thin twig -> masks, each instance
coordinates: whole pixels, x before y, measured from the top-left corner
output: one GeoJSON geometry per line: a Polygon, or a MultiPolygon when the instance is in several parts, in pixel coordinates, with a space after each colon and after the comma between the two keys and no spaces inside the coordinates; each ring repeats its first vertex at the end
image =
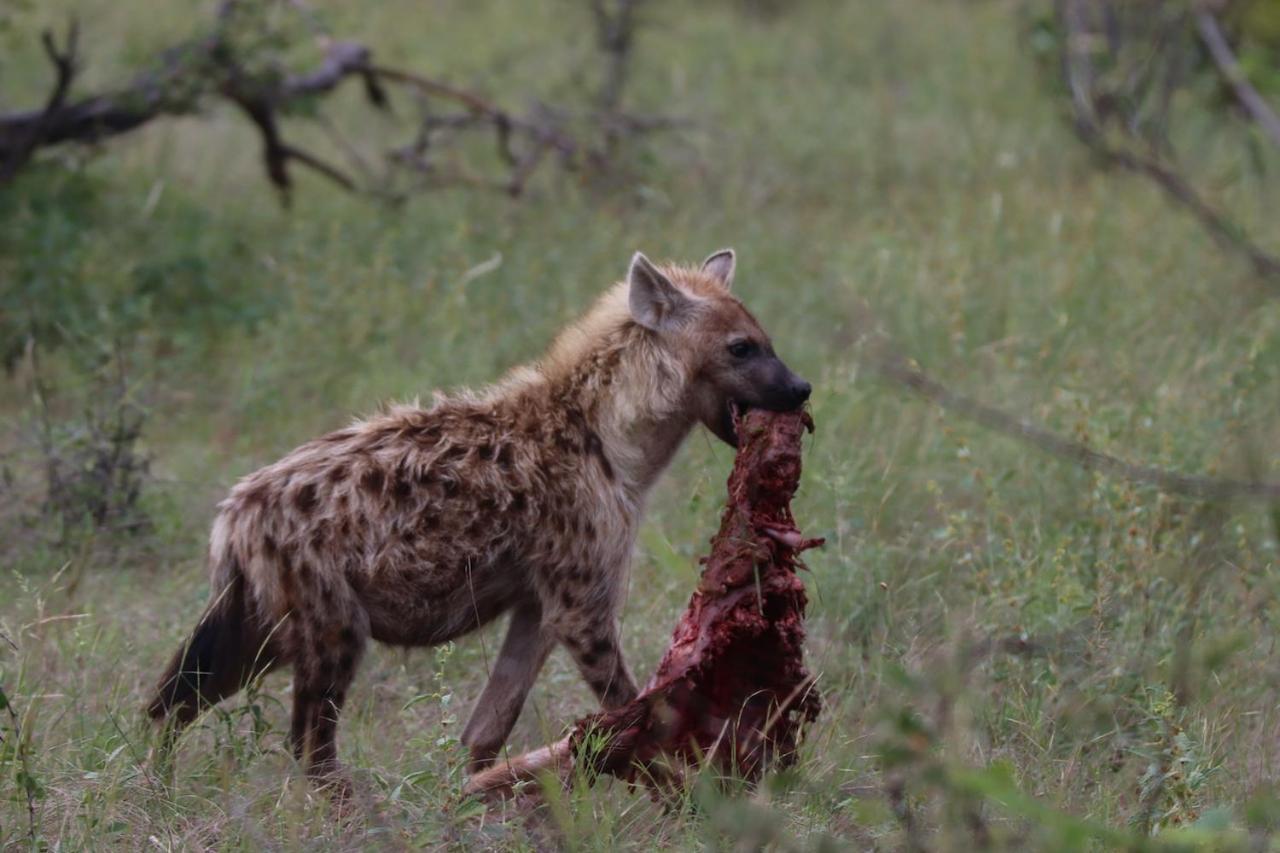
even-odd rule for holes
{"type": "Polygon", "coordinates": [[[1236,97],[1244,108],[1275,145],[1280,146],[1280,118],[1251,83],[1235,56],[1214,15],[1205,9],[1195,13],[1195,22],[1201,38],[1219,71],[1231,87],[1236,97]]]}
{"type": "MultiPolygon", "coordinates": [[[[1069,90],[1074,129],[1079,139],[1104,161],[1154,181],[1169,198],[1188,209],[1221,247],[1242,254],[1256,273],[1276,292],[1280,292],[1280,259],[1257,244],[1244,229],[1208,202],[1168,159],[1140,150],[1138,145],[1119,145],[1109,140],[1104,123],[1118,101],[1135,100],[1130,92],[1127,98],[1118,98],[1100,87],[1091,58],[1091,51],[1099,36],[1089,27],[1084,0],[1058,0],[1057,12],[1063,35],[1060,61],[1064,78],[1069,90]]],[[[1132,122],[1137,116],[1130,116],[1130,124],[1121,123],[1122,132],[1131,137],[1137,134],[1132,122]]],[[[1113,51],[1117,50],[1118,35],[1109,32],[1108,43],[1113,51]]]]}
{"type": "Polygon", "coordinates": [[[912,360],[899,353],[889,341],[882,341],[877,351],[866,362],[880,376],[976,423],[1029,445],[1041,451],[1087,469],[1153,486],[1167,493],[1208,501],[1254,500],[1280,501],[1280,482],[1253,480],[1219,479],[1185,474],[1153,466],[1133,463],[1096,450],[1081,442],[1066,438],[1024,419],[951,390],[928,374],[912,360]]]}
{"type": "Polygon", "coordinates": [[[1149,156],[1107,144],[1097,128],[1077,124],[1078,135],[1096,153],[1108,161],[1126,170],[1151,178],[1171,198],[1190,211],[1221,247],[1241,253],[1259,276],[1267,280],[1272,289],[1280,293],[1280,259],[1261,248],[1238,226],[1206,201],[1184,177],[1172,168],[1149,156]]]}

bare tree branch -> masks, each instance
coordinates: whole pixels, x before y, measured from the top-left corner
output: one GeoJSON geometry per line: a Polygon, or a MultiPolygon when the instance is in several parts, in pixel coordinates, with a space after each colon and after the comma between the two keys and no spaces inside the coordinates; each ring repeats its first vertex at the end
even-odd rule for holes
{"type": "Polygon", "coordinates": [[[635,37],[636,10],[643,0],[592,0],[591,5],[597,31],[597,45],[607,58],[604,77],[596,97],[597,107],[601,112],[613,112],[617,110],[625,84],[635,37]]]}
{"type": "Polygon", "coordinates": [[[74,18],[69,24],[64,48],[59,49],[51,32],[46,30],[42,35],[42,43],[46,54],[55,69],[55,83],[44,108],[37,119],[27,126],[25,133],[15,134],[12,149],[7,151],[0,144],[0,185],[6,183],[29,158],[41,139],[52,118],[63,106],[77,71],[76,56],[79,32],[78,22],[74,18]]]}
{"type": "Polygon", "coordinates": [[[912,360],[903,355],[886,339],[881,339],[866,363],[880,376],[943,408],[950,410],[980,425],[1029,445],[1043,452],[1088,469],[1155,487],[1167,493],[1208,501],[1249,500],[1280,501],[1280,481],[1218,479],[1185,474],[1153,466],[1133,463],[1094,449],[1083,443],[1066,438],[1024,419],[951,390],[928,374],[912,360]]]}
{"type": "MultiPolygon", "coordinates": [[[[1074,129],[1078,137],[1105,162],[1153,180],[1174,201],[1189,210],[1220,246],[1243,256],[1257,275],[1280,293],[1280,258],[1260,247],[1244,229],[1208,202],[1160,150],[1168,150],[1168,141],[1141,137],[1134,125],[1140,117],[1136,107],[1119,105],[1141,101],[1154,87],[1162,104],[1171,103],[1171,75],[1180,72],[1175,61],[1162,76],[1149,74],[1139,82],[1128,81],[1116,94],[1101,84],[1091,58],[1099,44],[1106,44],[1113,53],[1119,49],[1119,25],[1111,19],[1112,5],[1104,2],[1097,5],[1104,20],[1100,23],[1090,20],[1087,0],[1058,0],[1056,10],[1063,33],[1060,61],[1062,73],[1069,90],[1074,129]],[[1127,144],[1114,142],[1107,132],[1108,125],[1117,128],[1116,134],[1131,141],[1127,144]]],[[[1167,120],[1167,116],[1158,116],[1147,124],[1160,128],[1167,120]]],[[[1174,30],[1176,22],[1165,22],[1164,30],[1174,30]]],[[[1135,70],[1130,72],[1130,79],[1140,73],[1135,70]]],[[[1154,60],[1147,58],[1144,69],[1154,60]]]]}
{"type": "Polygon", "coordinates": [[[1179,172],[1154,157],[1109,144],[1100,130],[1094,125],[1077,122],[1076,131],[1079,138],[1104,160],[1128,171],[1143,175],[1153,180],[1171,198],[1190,211],[1220,246],[1243,255],[1257,275],[1267,280],[1273,290],[1280,292],[1280,259],[1263,249],[1251,240],[1241,228],[1205,200],[1199,193],[1179,172]]]}
{"type": "Polygon", "coordinates": [[[488,187],[519,196],[536,170],[554,152],[565,169],[605,166],[619,138],[675,127],[681,122],[665,117],[631,116],[617,110],[633,38],[633,8],[642,0],[617,0],[617,12],[606,13],[598,2],[600,45],[608,61],[602,111],[578,116],[537,104],[524,114],[515,114],[478,93],[412,72],[376,64],[368,47],[355,42],[325,39],[325,54],[316,67],[300,73],[249,71],[253,58],[238,55],[234,29],[243,5],[227,0],[219,8],[214,32],[163,51],[155,66],[139,74],[120,89],[69,101],[68,95],[78,64],[76,27],[71,25],[65,48],[58,48],[46,32],[45,45],[57,75],[44,108],[0,115],[0,187],[11,179],[42,148],[70,142],[90,143],[129,132],[159,117],[197,111],[210,96],[230,100],[250,119],[260,135],[265,172],[286,203],[292,183],[289,168],[294,163],[316,172],[344,189],[399,197],[370,180],[368,166],[350,144],[339,145],[351,162],[351,173],[285,140],[279,117],[299,102],[331,93],[349,78],[359,78],[369,102],[378,109],[388,106],[387,84],[407,89],[418,95],[424,112],[415,141],[391,150],[387,162],[416,176],[420,187],[459,185],[488,187]],[[474,174],[464,165],[438,162],[440,135],[447,130],[451,137],[470,131],[491,133],[506,174],[497,178],[474,174]],[[431,107],[438,102],[457,104],[464,112],[442,116],[431,107]]]}
{"type": "Polygon", "coordinates": [[[1262,96],[1251,84],[1236,58],[1215,17],[1208,10],[1200,10],[1195,15],[1196,24],[1201,38],[1219,71],[1231,87],[1237,99],[1254,120],[1276,145],[1280,147],[1280,118],[1262,96]]]}

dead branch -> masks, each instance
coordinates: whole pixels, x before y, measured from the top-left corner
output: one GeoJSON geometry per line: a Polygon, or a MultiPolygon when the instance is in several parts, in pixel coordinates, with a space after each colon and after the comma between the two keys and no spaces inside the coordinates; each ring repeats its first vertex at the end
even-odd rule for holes
{"type": "MultiPolygon", "coordinates": [[[[1102,84],[1090,56],[1104,43],[1113,54],[1119,50],[1121,37],[1107,2],[1100,3],[1103,20],[1100,24],[1089,19],[1087,0],[1057,0],[1057,17],[1063,33],[1060,61],[1063,77],[1069,90],[1073,124],[1077,137],[1106,163],[1149,178],[1173,201],[1190,211],[1220,247],[1241,254],[1259,277],[1280,293],[1280,258],[1264,250],[1236,223],[1208,202],[1162,150],[1167,152],[1170,144],[1158,133],[1145,140],[1136,129],[1139,118],[1136,107],[1122,105],[1143,102],[1154,90],[1164,111],[1146,123],[1153,127],[1164,127],[1168,121],[1167,111],[1180,67],[1176,58],[1153,70],[1155,60],[1149,58],[1125,76],[1125,83],[1115,91],[1102,84]]],[[[1176,30],[1179,21],[1165,24],[1164,31],[1176,30]]],[[[1168,32],[1163,32],[1158,41],[1169,40],[1168,32]]]]}
{"type": "Polygon", "coordinates": [[[982,426],[1029,445],[1043,452],[1087,469],[1155,487],[1167,493],[1208,501],[1259,500],[1280,502],[1280,482],[1253,480],[1220,479],[1184,474],[1157,467],[1130,462],[1094,449],[1083,443],[1066,438],[1024,419],[954,391],[933,378],[886,339],[882,339],[873,345],[873,352],[864,362],[883,378],[900,386],[941,407],[954,412],[982,426]]]}
{"type": "Polygon", "coordinates": [[[1280,118],[1251,83],[1241,67],[1217,21],[1212,13],[1202,9],[1195,14],[1196,25],[1201,38],[1220,73],[1230,86],[1239,102],[1275,145],[1280,146],[1280,118]]]}
{"type": "Polygon", "coordinates": [[[77,70],[76,58],[79,30],[77,21],[73,18],[69,25],[63,48],[58,47],[52,33],[47,30],[42,34],[42,42],[46,55],[54,67],[55,82],[44,108],[38,117],[28,125],[24,132],[15,133],[10,144],[12,151],[6,151],[0,143],[0,185],[6,183],[27,160],[38,145],[53,117],[63,107],[77,70]]]}
{"type": "Polygon", "coordinates": [[[248,115],[262,135],[265,169],[273,184],[284,193],[291,187],[287,166],[293,160],[323,174],[349,190],[356,187],[341,171],[282,139],[276,114],[292,103],[332,91],[349,76],[364,77],[368,94],[374,105],[385,103],[385,97],[367,70],[369,50],[351,42],[332,42],[319,66],[307,73],[286,76],[277,81],[246,76],[219,30],[209,37],[193,40],[164,52],[158,67],[142,73],[119,91],[91,96],[68,103],[66,95],[78,64],[76,31],[73,24],[64,49],[57,51],[47,33],[44,42],[57,74],[53,92],[45,109],[0,115],[0,185],[10,179],[30,160],[37,149],[68,142],[91,143],[129,132],[161,116],[188,113],[198,108],[206,89],[230,99],[248,115]]]}
{"type": "Polygon", "coordinates": [[[818,715],[821,700],[803,659],[805,592],[797,573],[799,552],[823,543],[800,535],[789,506],[799,482],[802,434],[813,425],[806,413],[751,412],[737,422],[740,445],[728,486],[728,501],[698,586],[674,632],[670,645],[641,695],[629,704],[580,719],[564,740],[474,774],[466,787],[468,794],[503,789],[548,770],[563,774],[576,758],[598,773],[607,773],[632,782],[640,780],[669,784],[681,778],[681,766],[700,763],[755,781],[767,766],[793,761],[803,726],[818,715]]]}
{"type": "Polygon", "coordinates": [[[1280,259],[1261,248],[1237,225],[1205,200],[1186,178],[1174,168],[1149,155],[1107,144],[1104,135],[1096,125],[1076,122],[1077,136],[1096,154],[1104,160],[1127,171],[1142,175],[1154,181],[1167,196],[1190,211],[1220,247],[1242,254],[1256,274],[1266,280],[1273,289],[1280,290],[1280,259]]]}
{"type": "Polygon", "coordinates": [[[608,113],[617,111],[626,79],[635,38],[636,10],[644,0],[592,0],[591,4],[597,32],[597,46],[607,58],[606,70],[596,97],[597,110],[608,113]]]}
{"type": "Polygon", "coordinates": [[[310,169],[346,190],[399,197],[372,182],[368,166],[351,145],[339,145],[351,162],[348,171],[285,139],[280,118],[304,100],[328,95],[351,77],[361,81],[368,103],[381,110],[389,105],[388,84],[417,95],[423,111],[415,140],[390,151],[386,165],[417,176],[417,188],[457,185],[494,188],[514,196],[521,194],[534,173],[554,153],[565,168],[603,167],[619,138],[672,128],[679,123],[666,117],[632,116],[617,110],[633,40],[633,8],[641,0],[621,0],[612,14],[596,3],[600,46],[607,56],[606,91],[599,99],[609,110],[577,117],[539,104],[518,115],[479,93],[409,71],[377,64],[366,45],[323,37],[324,56],[314,68],[296,73],[248,71],[252,58],[239,55],[230,30],[242,4],[229,0],[221,5],[213,32],[163,51],[158,62],[116,90],[71,100],[67,97],[79,64],[77,30],[73,23],[61,49],[46,32],[44,42],[56,76],[44,108],[0,114],[0,186],[12,179],[40,149],[66,143],[93,143],[134,130],[160,117],[197,112],[210,97],[233,102],[259,132],[265,173],[287,204],[293,164],[310,169]],[[491,133],[506,174],[496,177],[475,173],[439,158],[442,135],[474,132],[491,133]],[[442,116],[433,108],[439,103],[456,105],[462,112],[442,116]]]}

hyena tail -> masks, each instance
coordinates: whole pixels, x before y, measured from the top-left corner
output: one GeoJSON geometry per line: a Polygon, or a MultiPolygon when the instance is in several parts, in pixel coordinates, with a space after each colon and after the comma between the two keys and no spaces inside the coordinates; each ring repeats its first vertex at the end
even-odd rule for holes
{"type": "Polygon", "coordinates": [[[234,560],[228,560],[215,571],[213,597],[188,640],[177,650],[160,681],[154,698],[146,710],[153,720],[170,722],[176,731],[191,722],[206,708],[235,693],[259,674],[269,669],[274,663],[269,634],[260,624],[249,601],[245,577],[234,560]]]}

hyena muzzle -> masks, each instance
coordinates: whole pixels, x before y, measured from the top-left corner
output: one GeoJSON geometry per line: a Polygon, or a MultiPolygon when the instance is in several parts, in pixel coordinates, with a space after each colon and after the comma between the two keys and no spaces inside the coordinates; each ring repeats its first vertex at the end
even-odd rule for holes
{"type": "Polygon", "coordinates": [[[210,541],[211,601],[193,632],[170,662],[148,711],[165,725],[167,743],[205,708],[234,693],[259,674],[285,665],[293,668],[292,748],[312,777],[330,779],[338,768],[335,739],[338,716],[369,639],[406,647],[440,644],[510,613],[506,639],[462,736],[477,767],[498,755],[545,660],[556,644],[564,645],[605,708],[631,701],[638,689],[620,651],[618,617],[645,496],[692,427],[699,422],[733,446],[735,412],[752,407],[785,410],[804,405],[811,387],[784,365],[757,321],[730,292],[736,256],[724,249],[697,267],[655,266],[637,252],[626,280],[611,288],[584,317],[564,330],[544,357],[485,390],[439,397],[431,407],[403,406],[303,445],[276,463],[243,478],[219,506],[210,541]]]}

